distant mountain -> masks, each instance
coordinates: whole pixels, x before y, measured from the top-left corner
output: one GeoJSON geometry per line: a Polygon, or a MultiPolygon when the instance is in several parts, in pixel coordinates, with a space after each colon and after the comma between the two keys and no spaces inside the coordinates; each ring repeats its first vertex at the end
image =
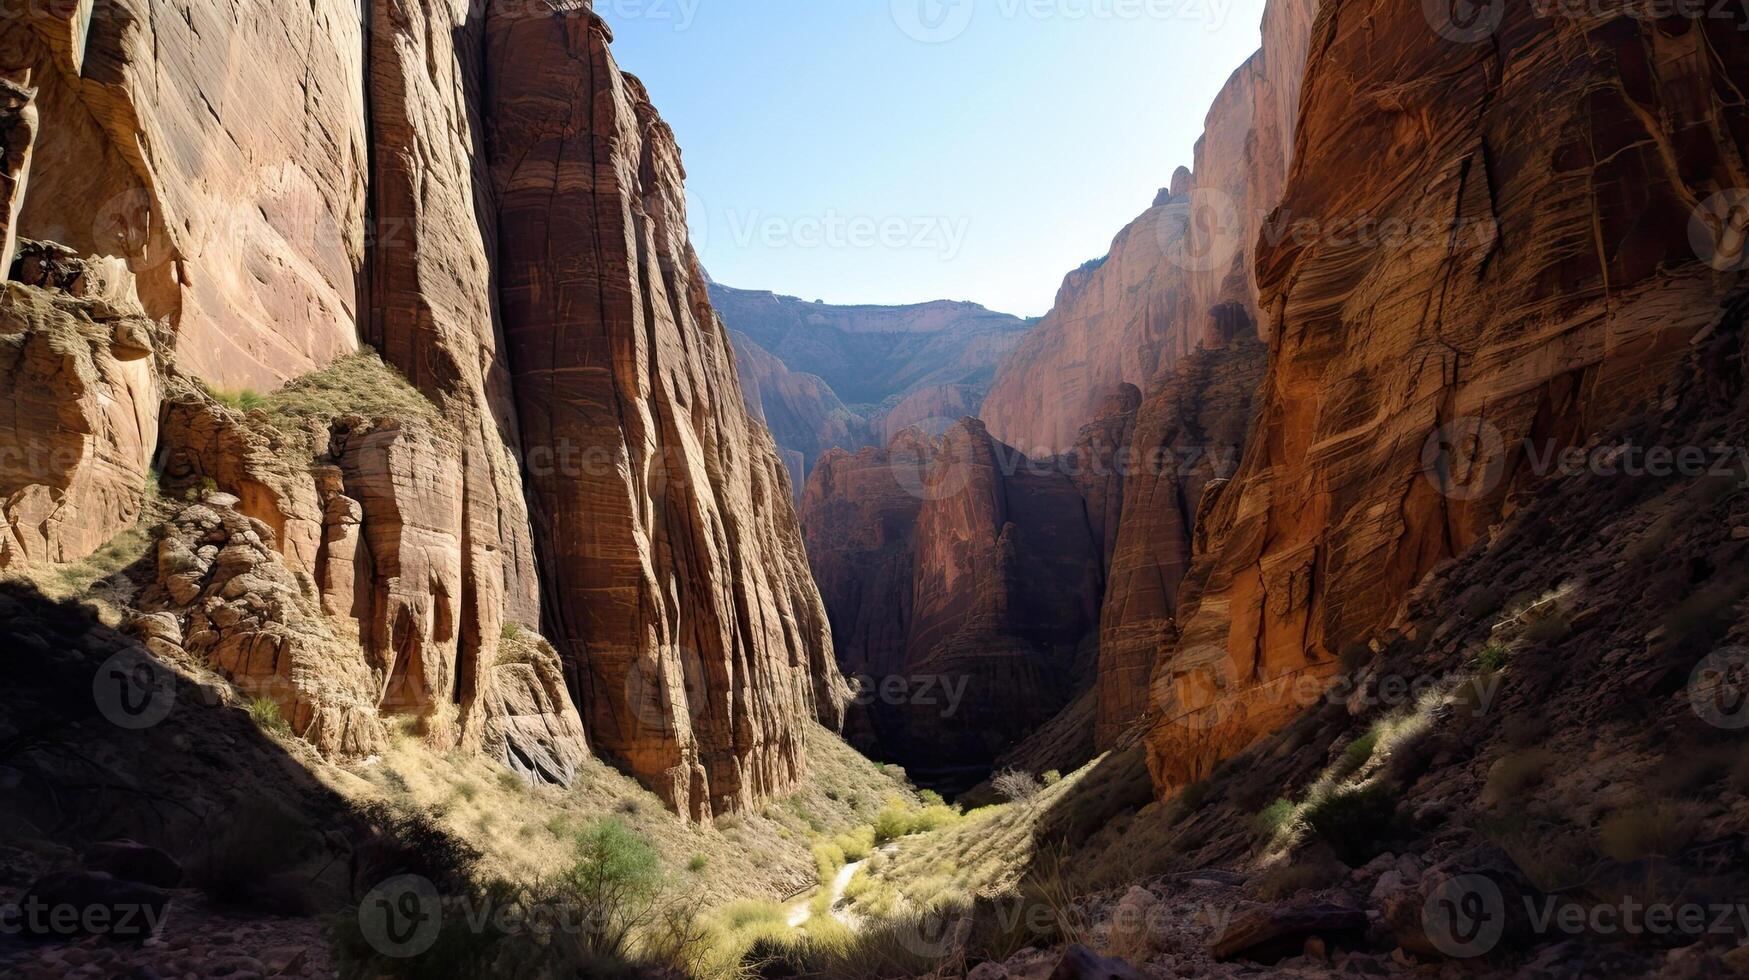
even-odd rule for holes
{"type": "Polygon", "coordinates": [[[992,311],[970,302],[939,301],[903,306],[833,305],[762,291],[738,289],[711,282],[710,297],[730,330],[738,355],[742,385],[750,410],[766,420],[800,483],[823,451],[835,447],[851,450],[884,443],[890,434],[889,415],[906,425],[929,425],[940,412],[939,429],[962,416],[975,415],[1000,361],[1019,344],[1036,322],[992,311]]]}

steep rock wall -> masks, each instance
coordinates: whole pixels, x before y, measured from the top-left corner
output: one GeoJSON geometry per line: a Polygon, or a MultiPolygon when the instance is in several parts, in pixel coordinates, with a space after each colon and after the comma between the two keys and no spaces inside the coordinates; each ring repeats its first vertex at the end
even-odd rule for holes
{"type": "Polygon", "coordinates": [[[18,230],[23,236],[63,243],[83,255],[109,257],[136,277],[138,297],[150,319],[166,319],[177,334],[177,357],[188,369],[222,386],[268,388],[357,348],[358,274],[364,261],[367,142],[364,120],[364,28],[357,3],[340,0],[223,4],[200,0],[70,0],[64,3],[22,4],[0,29],[0,74],[37,89],[40,131],[18,230]]]}
{"type": "Polygon", "coordinates": [[[1201,346],[1223,346],[1238,330],[1257,329],[1251,274],[1252,248],[1277,201],[1292,154],[1301,75],[1318,0],[1271,0],[1262,19],[1263,48],[1231,75],[1209,110],[1192,171],[1180,168],[1152,206],[1116,237],[1107,256],[1068,275],[1050,314],[1001,365],[980,413],[998,438],[1037,455],[1065,451],[1098,410],[1103,393],[1115,384],[1130,383],[1149,393],[1180,361],[1201,346]]]}
{"type": "Polygon", "coordinates": [[[494,123],[489,169],[499,208],[500,295],[525,443],[559,449],[560,465],[528,468],[532,518],[543,567],[548,627],[569,669],[595,744],[683,812],[699,817],[735,810],[794,785],[803,773],[802,726],[815,717],[836,725],[843,703],[823,607],[811,580],[792,508],[789,480],[766,430],[750,421],[741,400],[729,338],[714,312],[686,232],[679,148],[636,80],[620,72],[609,54],[607,25],[577,3],[494,6],[486,18],[487,115],[494,123]]]}
{"type": "Polygon", "coordinates": [[[1388,625],[1415,582],[1478,539],[1502,513],[1509,493],[1536,477],[1533,453],[1568,444],[1647,400],[1692,339],[1719,319],[1721,298],[1738,284],[1730,239],[1705,225],[1715,195],[1744,186],[1749,123],[1736,88],[1749,54],[1738,11],[1723,18],[1643,20],[1615,14],[1577,21],[1506,4],[1495,31],[1467,34],[1411,5],[1369,0],[1325,0],[1314,27],[1295,156],[1280,214],[1306,225],[1260,247],[1256,272],[1272,350],[1258,425],[1238,474],[1208,513],[1208,551],[1194,562],[1181,596],[1179,639],[1154,669],[1149,757],[1161,792],[1169,792],[1302,706],[1287,692],[1334,673],[1338,651],[1388,625]],[[1356,225],[1406,229],[1388,239],[1353,235],[1356,225]]]}

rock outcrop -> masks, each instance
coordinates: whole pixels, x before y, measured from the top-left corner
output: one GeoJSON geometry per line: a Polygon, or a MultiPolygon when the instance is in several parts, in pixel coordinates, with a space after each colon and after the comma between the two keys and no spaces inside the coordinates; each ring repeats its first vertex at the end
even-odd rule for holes
{"type": "Polygon", "coordinates": [[[1149,756],[1160,791],[1169,792],[1300,708],[1282,689],[1333,674],[1339,651],[1389,625],[1416,582],[1476,541],[1504,513],[1509,494],[1537,478],[1538,460],[1649,401],[1676,357],[1720,318],[1721,300],[1741,282],[1728,229],[1707,225],[1743,192],[1748,119],[1732,85],[1749,67],[1742,13],[1651,21],[1619,12],[1575,21],[1509,5],[1476,33],[1429,21],[1415,5],[1326,0],[1316,21],[1305,79],[1296,156],[1273,234],[1266,228],[1255,267],[1272,354],[1256,434],[1234,479],[1206,511],[1208,550],[1194,562],[1180,599],[1178,639],[1154,670],[1149,756]]]}
{"type": "Polygon", "coordinates": [[[0,570],[14,571],[24,566],[64,563],[82,559],[139,519],[152,478],[150,465],[157,441],[160,382],[154,326],[137,312],[99,299],[79,299],[63,291],[8,283],[0,292],[0,397],[0,512],[5,524],[0,541],[0,570]]]}
{"type": "Polygon", "coordinates": [[[767,433],[743,408],[728,332],[717,318],[687,234],[680,151],[637,80],[620,72],[608,51],[609,31],[601,19],[576,3],[491,7],[485,23],[490,176],[499,214],[499,291],[524,443],[557,449],[556,466],[528,466],[528,489],[545,590],[547,631],[565,659],[596,749],[624,766],[682,812],[701,818],[738,809],[793,786],[803,773],[802,727],[817,718],[837,725],[845,693],[834,666],[824,607],[812,582],[792,508],[789,478],[767,433]]]}
{"type": "Polygon", "coordinates": [[[919,424],[937,436],[961,417],[976,415],[996,365],[1022,341],[1032,323],[969,303],[941,301],[904,306],[845,306],[809,302],[768,292],[735,289],[712,282],[709,296],[734,334],[749,404],[768,421],[781,449],[801,454],[803,481],[823,451],[835,447],[851,451],[884,444],[902,430],[919,424]]]}
{"type": "Polygon", "coordinates": [[[1102,749],[1114,747],[1144,716],[1150,674],[1157,656],[1173,637],[1178,591],[1195,552],[1204,504],[1238,470],[1266,361],[1265,345],[1251,336],[1239,336],[1228,347],[1198,350],[1183,360],[1137,411],[1119,510],[1111,511],[1109,574],[1101,614],[1094,743],[1102,749]]]}
{"type": "Polygon", "coordinates": [[[44,444],[46,464],[12,453],[0,477],[7,527],[0,567],[79,560],[139,518],[155,460],[173,500],[220,494],[259,571],[215,568],[195,545],[168,558],[151,599],[179,628],[155,639],[227,674],[250,696],[284,680],[292,692],[263,692],[325,753],[368,752],[384,713],[403,715],[434,745],[486,752],[532,779],[565,782],[595,741],[602,752],[695,818],[744,808],[801,778],[803,726],[841,723],[846,689],[834,666],[824,609],[808,574],[787,474],[768,433],[742,408],[734,357],[686,238],[679,150],[637,83],[612,64],[606,27],[583,0],[259,3],[244,9],[191,0],[167,17],[143,0],[73,1],[24,10],[0,27],[0,209],[6,239],[26,242],[6,293],[8,428],[17,447],[44,444]],[[241,632],[195,649],[216,615],[241,632]],[[314,693],[339,689],[348,708],[338,716],[314,693]],[[273,588],[223,594],[251,574],[273,588]],[[255,597],[237,616],[204,607],[255,597]]]}
{"type": "Polygon", "coordinates": [[[1064,460],[1033,461],[994,440],[976,419],[965,419],[937,439],[907,429],[886,448],[825,454],[804,495],[803,519],[809,550],[831,619],[841,665],[863,685],[850,731],[916,770],[987,765],[1004,749],[1054,716],[1085,682],[1103,575],[1101,543],[1089,522],[1086,503],[1064,460]]]}

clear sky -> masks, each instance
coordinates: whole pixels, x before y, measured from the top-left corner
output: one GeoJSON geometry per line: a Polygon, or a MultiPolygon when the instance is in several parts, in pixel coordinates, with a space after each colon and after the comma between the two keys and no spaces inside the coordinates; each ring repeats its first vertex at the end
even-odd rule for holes
{"type": "Polygon", "coordinates": [[[616,60],[645,81],[658,108],[677,132],[687,166],[691,224],[705,267],[720,282],[839,303],[904,303],[943,298],[969,300],[1021,316],[1046,313],[1065,272],[1105,252],[1116,232],[1148,206],[1179,164],[1188,166],[1210,102],[1230,74],[1258,47],[1262,0],[596,0],[596,8],[614,27],[616,60]]]}

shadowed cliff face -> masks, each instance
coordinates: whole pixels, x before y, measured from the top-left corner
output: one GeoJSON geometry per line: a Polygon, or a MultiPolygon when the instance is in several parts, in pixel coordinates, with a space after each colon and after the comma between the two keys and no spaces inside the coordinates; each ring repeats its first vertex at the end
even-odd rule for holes
{"type": "Polygon", "coordinates": [[[487,116],[494,122],[489,167],[498,203],[501,303],[525,443],[553,448],[580,466],[528,467],[531,510],[545,579],[548,628],[571,668],[595,744],[683,811],[699,817],[737,809],[793,786],[803,771],[801,727],[814,717],[836,726],[841,703],[823,606],[811,580],[792,508],[789,479],[768,434],[744,410],[727,332],[716,317],[686,231],[679,150],[636,80],[619,72],[608,52],[609,31],[593,13],[530,17],[519,3],[486,18],[487,116]]]}
{"type": "Polygon", "coordinates": [[[841,667],[862,685],[849,722],[853,739],[916,770],[987,766],[1002,751],[1043,724],[1091,681],[1091,653],[1106,565],[1107,523],[1116,517],[1111,503],[1122,493],[1120,461],[1139,398],[1132,388],[1111,399],[1112,415],[1088,430],[1077,454],[1035,461],[994,440],[976,419],[964,419],[935,440],[914,429],[901,432],[885,450],[870,448],[853,455],[837,449],[826,454],[807,485],[802,511],[809,552],[830,616],[841,667]]]}
{"type": "Polygon", "coordinates": [[[1497,30],[1466,35],[1449,24],[1431,25],[1417,5],[1348,0],[1323,4],[1313,34],[1293,168],[1281,207],[1261,240],[1256,269],[1271,355],[1259,420],[1241,468],[1207,516],[1208,551],[1195,561],[1180,599],[1178,638],[1153,669],[1151,761],[1161,791],[1170,791],[1295,710],[1287,685],[1333,674],[1338,651],[1388,625],[1415,582],[1477,540],[1503,513],[1509,493],[1537,477],[1530,447],[1563,447],[1643,404],[1693,338],[1719,320],[1721,300],[1740,280],[1703,221],[1709,198],[1743,184],[1749,119],[1734,86],[1749,68],[1749,42],[1740,16],[1657,22],[1615,15],[1579,21],[1536,16],[1528,7],[1507,4],[1497,30]]]}

